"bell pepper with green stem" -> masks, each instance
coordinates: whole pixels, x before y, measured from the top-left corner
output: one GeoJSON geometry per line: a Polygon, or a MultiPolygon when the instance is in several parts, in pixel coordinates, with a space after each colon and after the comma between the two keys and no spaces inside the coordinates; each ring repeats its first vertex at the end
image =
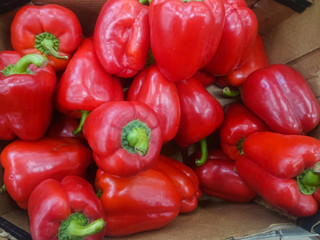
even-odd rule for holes
{"type": "Polygon", "coordinates": [[[83,134],[87,141],[93,151],[93,157],[99,168],[108,173],[123,177],[128,177],[136,174],[149,168],[154,164],[158,157],[163,143],[162,131],[159,119],[154,111],[144,103],[137,101],[111,101],[102,104],[91,112],[84,123],[83,130],[83,134]]]}
{"type": "Polygon", "coordinates": [[[244,154],[239,157],[235,163],[237,172],[242,179],[265,200],[273,206],[281,210],[294,216],[303,217],[310,216],[316,213],[318,208],[318,204],[313,194],[319,189],[320,185],[319,165],[320,157],[320,142],[318,139],[304,135],[286,135],[278,133],[266,131],[267,132],[258,132],[253,134],[246,138],[243,144],[243,148],[244,154]]]}
{"type": "Polygon", "coordinates": [[[26,5],[20,8],[15,15],[11,25],[11,42],[13,49],[25,55],[26,54],[35,53],[45,55],[49,60],[49,64],[57,71],[61,71],[65,69],[72,54],[79,46],[83,38],[82,27],[77,17],[74,12],[67,8],[56,4],[47,4],[42,6],[26,5]]]}
{"type": "Polygon", "coordinates": [[[53,104],[54,92],[57,82],[56,75],[52,67],[46,65],[48,61],[46,57],[38,54],[30,54],[23,56],[15,51],[4,51],[0,53],[0,100],[1,104],[0,109],[0,140],[12,140],[17,137],[24,140],[38,140],[44,135],[51,121],[53,109],[53,104]]]}
{"type": "Polygon", "coordinates": [[[72,175],[85,176],[86,170],[92,161],[92,151],[78,139],[65,137],[58,138],[48,137],[44,137],[36,141],[30,141],[16,140],[5,146],[0,155],[1,165],[4,169],[4,182],[6,190],[13,200],[23,209],[27,208],[29,196],[34,188],[42,181],[49,178],[53,178],[59,180],[68,175],[72,175]]]}
{"type": "Polygon", "coordinates": [[[104,218],[104,213],[102,204],[96,194],[91,184],[84,179],[78,176],[66,176],[60,181],[53,179],[47,179],[38,184],[31,194],[28,206],[28,213],[30,224],[30,232],[33,240],[52,240],[57,239],[62,240],[66,239],[73,240],[87,239],[85,240],[96,240],[103,239],[106,225],[104,218]]]}

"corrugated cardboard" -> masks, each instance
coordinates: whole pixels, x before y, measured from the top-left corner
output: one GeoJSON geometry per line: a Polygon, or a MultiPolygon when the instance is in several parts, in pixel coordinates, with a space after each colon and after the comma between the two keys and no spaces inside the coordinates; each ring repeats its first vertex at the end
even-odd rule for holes
{"type": "MultiPolygon", "coordinates": [[[[272,63],[286,63],[298,69],[308,80],[317,97],[320,97],[320,81],[317,73],[320,68],[320,27],[320,5],[319,1],[314,1],[314,5],[301,14],[294,12],[293,10],[271,0],[247,0],[248,6],[252,7],[259,20],[259,32],[263,37],[268,57],[272,63]]],[[[181,214],[172,222],[162,229],[138,234],[118,239],[147,239],[151,240],[170,239],[208,239],[212,240],[251,235],[264,229],[271,225],[286,223],[293,224],[295,219],[285,215],[267,206],[260,201],[244,204],[231,203],[207,197],[202,197],[198,207],[194,212],[187,214],[181,214]]],[[[67,7],[74,11],[80,19],[86,36],[91,34],[100,9],[104,0],[81,0],[77,1],[57,0],[32,0],[33,4],[41,5],[48,3],[56,3],[67,7]]],[[[0,216],[29,232],[27,212],[19,209],[7,193],[0,195],[0,216]]],[[[0,50],[10,49],[10,24],[16,10],[11,11],[0,15],[0,50]]],[[[177,158],[183,157],[183,150],[174,144],[170,146],[165,146],[164,151],[177,158]]],[[[220,93],[220,89],[214,87],[209,90],[224,105],[235,99],[225,99],[220,93]]],[[[214,147],[216,143],[214,134],[209,145],[214,147]]],[[[320,130],[316,129],[312,134],[317,137],[320,130]]],[[[0,170],[0,186],[2,182],[2,170],[0,170]]]]}

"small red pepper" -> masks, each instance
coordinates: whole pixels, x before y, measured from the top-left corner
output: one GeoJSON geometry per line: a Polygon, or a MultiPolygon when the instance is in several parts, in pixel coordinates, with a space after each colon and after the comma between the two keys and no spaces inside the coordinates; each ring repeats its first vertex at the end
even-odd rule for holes
{"type": "Polygon", "coordinates": [[[123,177],[131,176],[146,170],[152,166],[159,156],[163,141],[161,126],[156,113],[144,103],[137,101],[111,101],[103,104],[93,110],[84,122],[83,133],[93,151],[93,157],[99,168],[108,173],[123,177]]]}
{"type": "Polygon", "coordinates": [[[177,0],[152,0],[149,7],[150,17],[150,43],[153,56],[161,71],[170,81],[180,81],[192,77],[201,67],[205,66],[212,57],[218,46],[221,37],[223,26],[225,13],[223,4],[221,0],[185,1],[177,0]]]}
{"type": "Polygon", "coordinates": [[[134,79],[130,86],[128,91],[127,100],[137,100],[142,102],[146,104],[153,109],[156,113],[160,121],[161,127],[163,131],[163,141],[168,142],[174,138],[178,130],[180,122],[181,113],[180,109],[180,105],[178,93],[175,84],[167,79],[160,71],[158,67],[155,64],[141,71],[134,79]]]}
{"type": "Polygon", "coordinates": [[[218,47],[214,55],[208,64],[203,68],[213,75],[223,76],[228,74],[238,67],[245,63],[254,46],[258,32],[258,22],[255,13],[249,8],[248,8],[245,0],[223,0],[226,14],[221,39],[218,47]]]}
{"type": "Polygon", "coordinates": [[[198,205],[198,200],[201,196],[201,192],[199,189],[199,181],[197,176],[193,170],[189,167],[181,162],[169,157],[162,155],[161,154],[158,160],[153,167],[160,170],[168,176],[173,182],[179,192],[181,199],[180,213],[186,213],[195,210],[198,205]]]}
{"type": "Polygon", "coordinates": [[[273,64],[266,68],[257,70],[250,74],[242,86],[241,91],[241,97],[245,105],[254,113],[263,120],[270,129],[270,130],[284,134],[305,134],[314,128],[320,122],[320,107],[318,102],[304,77],[296,70],[291,67],[284,64],[273,64]]]}
{"type": "Polygon", "coordinates": [[[251,135],[244,141],[243,146],[244,155],[241,155],[236,162],[236,170],[240,177],[265,200],[272,205],[292,215],[301,217],[310,216],[316,213],[318,207],[318,203],[312,194],[320,187],[320,179],[318,163],[320,160],[320,141],[313,137],[302,135],[287,135],[271,132],[258,132],[251,135]]]}
{"type": "Polygon", "coordinates": [[[101,194],[100,198],[105,212],[105,220],[107,224],[105,235],[115,237],[124,236],[140,232],[158,229],[165,226],[177,217],[180,210],[181,199],[179,193],[171,179],[163,172],[154,168],[151,168],[134,176],[126,178],[122,178],[107,174],[100,169],[97,171],[96,180],[96,188],[101,194]]]}
{"type": "Polygon", "coordinates": [[[33,189],[42,181],[49,178],[60,180],[67,175],[73,175],[84,176],[87,168],[92,161],[91,150],[87,147],[79,140],[75,138],[55,138],[45,137],[37,141],[30,141],[16,140],[8,144],[2,151],[0,156],[1,164],[4,169],[4,182],[7,192],[17,203],[22,209],[27,209],[28,199],[33,189]]]}
{"type": "Polygon", "coordinates": [[[148,7],[135,0],[107,0],[101,10],[97,19],[94,31],[94,42],[98,57],[103,66],[108,73],[116,75],[123,78],[133,77],[137,72],[143,68],[146,63],[149,47],[149,26],[148,7]]]}
{"type": "Polygon", "coordinates": [[[92,186],[83,178],[76,176],[66,176],[60,181],[53,179],[47,179],[38,184],[30,196],[28,207],[28,213],[30,224],[30,232],[33,240],[77,239],[98,240],[104,238],[105,226],[103,207],[92,186]]]}
{"type": "Polygon", "coordinates": [[[189,78],[191,79],[176,82],[176,86],[178,90],[181,112],[181,119],[179,129],[175,138],[178,144],[183,147],[186,147],[201,140],[205,138],[211,134],[220,127],[223,121],[224,115],[222,107],[218,101],[214,98],[198,80],[194,78],[189,78]]]}
{"type": "Polygon", "coordinates": [[[1,104],[0,109],[0,139],[5,140],[11,140],[18,137],[24,140],[38,140],[44,135],[51,121],[53,109],[53,96],[57,81],[55,71],[49,66],[45,66],[48,60],[44,56],[36,54],[31,54],[23,56],[14,51],[5,51],[0,53],[0,69],[2,70],[0,74],[0,100],[1,104]]]}
{"type": "Polygon", "coordinates": [[[232,159],[235,160],[243,153],[242,146],[244,140],[249,136],[255,132],[262,131],[267,131],[268,129],[264,122],[242,104],[242,103],[235,102],[227,105],[225,111],[224,120],[219,130],[220,142],[221,149],[232,159]]]}
{"type": "Polygon", "coordinates": [[[229,201],[236,202],[249,202],[253,200],[256,196],[256,194],[252,188],[244,182],[240,176],[236,173],[235,168],[235,162],[231,159],[220,149],[211,149],[208,153],[206,161],[199,166],[197,161],[200,157],[201,153],[197,152],[191,155],[187,161],[190,166],[195,172],[198,177],[201,192],[209,196],[229,201]]]}
{"type": "Polygon", "coordinates": [[[49,4],[41,6],[29,5],[21,7],[15,15],[11,25],[11,41],[13,49],[24,54],[28,54],[32,53],[43,54],[49,59],[49,64],[57,71],[64,70],[67,65],[72,53],[78,48],[82,40],[82,34],[83,36],[81,25],[76,15],[69,9],[59,5],[53,4],[49,4]]]}

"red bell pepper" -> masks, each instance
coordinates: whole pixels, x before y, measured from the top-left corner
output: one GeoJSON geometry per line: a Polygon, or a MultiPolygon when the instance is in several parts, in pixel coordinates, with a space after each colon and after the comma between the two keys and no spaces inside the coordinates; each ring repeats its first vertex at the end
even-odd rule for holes
{"type": "Polygon", "coordinates": [[[195,78],[200,82],[206,87],[210,86],[211,85],[216,82],[217,78],[211,74],[203,70],[200,70],[196,72],[193,76],[195,78]]]}
{"type": "Polygon", "coordinates": [[[103,207],[92,186],[83,178],[76,176],[66,176],[60,182],[54,179],[47,179],[41,182],[33,191],[30,196],[28,207],[28,213],[30,224],[30,232],[33,240],[77,239],[81,239],[94,240],[103,239],[105,230],[105,225],[103,207]]]}
{"type": "Polygon", "coordinates": [[[37,141],[30,141],[16,140],[8,144],[2,151],[0,156],[1,164],[4,169],[4,182],[7,192],[17,203],[22,209],[27,209],[28,199],[33,189],[42,181],[49,178],[60,180],[67,175],[73,175],[84,176],[87,168],[92,161],[91,150],[87,147],[79,140],[75,138],[55,138],[45,137],[37,141]]]}
{"type": "Polygon", "coordinates": [[[256,16],[252,10],[247,7],[246,1],[242,0],[223,0],[226,14],[225,15],[225,20],[221,40],[217,49],[210,62],[203,68],[212,74],[221,76],[229,74],[231,71],[245,63],[245,62],[252,51],[258,32],[258,25],[256,16]]]}
{"type": "Polygon", "coordinates": [[[156,113],[149,107],[145,104],[137,101],[111,101],[103,104],[93,110],[84,122],[83,133],[93,151],[93,157],[99,168],[108,173],[123,177],[131,176],[146,170],[152,166],[159,156],[163,141],[161,126],[156,113]]]}
{"type": "Polygon", "coordinates": [[[33,54],[23,56],[14,51],[5,51],[0,53],[0,69],[2,70],[0,74],[0,100],[1,104],[0,109],[0,139],[5,140],[11,140],[18,137],[24,140],[36,140],[41,138],[45,133],[51,121],[53,106],[53,96],[57,81],[54,70],[49,66],[44,66],[47,62],[47,58],[41,55],[33,54]]]}
{"type": "Polygon", "coordinates": [[[232,72],[227,75],[222,77],[222,81],[225,81],[227,85],[235,86],[237,87],[241,86],[248,76],[251,73],[256,70],[269,66],[269,61],[266,55],[262,39],[260,35],[257,35],[256,41],[252,51],[248,57],[243,65],[238,68],[234,69],[232,72]]]}
{"type": "Polygon", "coordinates": [[[218,101],[214,98],[198,80],[194,78],[192,78],[183,81],[175,82],[178,90],[181,112],[181,119],[179,129],[175,138],[178,144],[183,147],[186,147],[201,140],[205,138],[211,134],[220,127],[223,121],[224,115],[222,107],[218,101]]]}
{"type": "Polygon", "coordinates": [[[161,127],[163,131],[163,141],[168,142],[174,138],[178,130],[179,126],[181,113],[180,108],[180,104],[177,89],[174,83],[166,79],[155,64],[149,67],[141,71],[134,79],[130,86],[128,91],[127,100],[137,100],[142,102],[146,104],[153,109],[156,113],[160,121],[161,127]]]}
{"type": "Polygon", "coordinates": [[[266,123],[270,130],[284,134],[305,134],[314,128],[320,122],[320,107],[318,102],[304,77],[296,70],[284,64],[273,64],[266,68],[257,70],[250,74],[242,86],[241,91],[241,98],[246,106],[266,123]]]}
{"type": "Polygon", "coordinates": [[[105,235],[115,237],[124,236],[140,232],[158,229],[163,227],[175,219],[179,213],[181,201],[179,193],[171,179],[163,172],[154,168],[151,168],[146,171],[139,173],[134,176],[126,178],[120,178],[106,173],[99,169],[96,176],[96,188],[101,195],[100,199],[103,205],[105,214],[105,220],[107,224],[105,235]]]}
{"type": "Polygon", "coordinates": [[[313,137],[302,135],[288,135],[272,132],[258,132],[251,135],[244,141],[243,146],[244,155],[241,155],[236,162],[236,170],[240,177],[263,198],[272,205],[292,215],[301,217],[314,215],[318,208],[318,203],[312,195],[320,186],[320,176],[318,172],[320,157],[320,141],[313,137]]]}
{"type": "Polygon", "coordinates": [[[170,81],[180,81],[192,77],[199,69],[207,64],[215,52],[219,43],[221,37],[223,26],[225,13],[223,4],[221,0],[188,1],[187,3],[180,0],[152,0],[149,7],[150,11],[150,43],[153,56],[161,71],[170,81]]]}
{"type": "Polygon", "coordinates": [[[134,76],[137,72],[143,68],[146,62],[149,48],[149,20],[148,7],[139,3],[139,1],[133,0],[107,0],[101,10],[97,19],[94,31],[94,42],[98,57],[103,66],[108,73],[116,75],[120,77],[126,78],[134,76]]]}
{"type": "Polygon", "coordinates": [[[197,161],[200,158],[201,154],[200,152],[196,152],[190,156],[187,163],[194,171],[198,177],[199,181],[199,185],[201,192],[209,196],[233,202],[249,202],[253,200],[256,196],[255,191],[244,182],[240,176],[236,173],[235,168],[235,162],[230,158],[220,149],[211,149],[208,153],[206,161],[201,165],[198,166],[197,161]]]}
{"type": "Polygon", "coordinates": [[[198,205],[198,200],[201,196],[201,192],[199,189],[199,181],[197,176],[193,170],[189,167],[181,162],[169,157],[162,155],[160,155],[159,159],[155,164],[153,168],[159,169],[169,177],[173,182],[179,192],[181,199],[180,213],[186,213],[195,210],[198,205]]]}
{"type": "Polygon", "coordinates": [[[220,144],[221,148],[231,159],[235,160],[243,153],[242,146],[243,142],[247,137],[256,132],[261,131],[267,131],[268,129],[264,122],[242,104],[242,103],[235,102],[227,105],[225,111],[224,120],[219,130],[220,144]]]}
{"type": "Polygon", "coordinates": [[[24,54],[36,53],[46,55],[49,60],[49,64],[57,71],[64,70],[68,63],[72,54],[79,46],[82,40],[82,27],[76,15],[69,9],[59,5],[53,4],[48,4],[42,6],[28,5],[21,7],[15,15],[11,25],[11,42],[13,49],[24,54]]]}

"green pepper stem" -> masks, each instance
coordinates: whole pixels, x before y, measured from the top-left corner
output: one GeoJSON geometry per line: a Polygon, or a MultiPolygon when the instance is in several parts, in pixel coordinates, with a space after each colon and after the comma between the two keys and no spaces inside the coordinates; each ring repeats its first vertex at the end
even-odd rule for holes
{"type": "Polygon", "coordinates": [[[35,48],[39,49],[38,50],[46,55],[51,55],[59,59],[64,59],[64,60],[68,59],[68,56],[63,56],[59,55],[58,51],[60,42],[54,35],[48,32],[44,32],[39,34],[38,34],[35,39],[35,48]]]}
{"type": "Polygon", "coordinates": [[[0,192],[1,194],[6,192],[6,188],[5,184],[3,184],[0,189],[0,192]]]}
{"type": "Polygon", "coordinates": [[[239,140],[237,144],[237,150],[239,150],[241,156],[242,155],[244,154],[243,147],[243,143],[245,139],[246,138],[243,138],[239,140]]]}
{"type": "Polygon", "coordinates": [[[11,64],[1,71],[6,77],[13,74],[30,74],[30,70],[27,68],[32,64],[34,64],[36,67],[41,68],[45,66],[48,62],[48,60],[45,56],[38,54],[27,54],[19,59],[17,63],[13,65],[11,64]]]}
{"type": "Polygon", "coordinates": [[[58,234],[58,239],[61,240],[78,240],[83,239],[87,236],[96,234],[102,231],[105,226],[105,222],[103,218],[98,219],[89,223],[89,220],[84,214],[80,213],[72,213],[66,220],[61,223],[58,234]]]}
{"type": "Polygon", "coordinates": [[[238,90],[231,90],[230,87],[224,87],[222,91],[223,93],[223,95],[230,97],[238,97],[240,95],[240,91],[238,90]]]}
{"type": "Polygon", "coordinates": [[[83,110],[79,111],[81,112],[81,116],[79,124],[77,128],[73,130],[72,134],[73,132],[73,135],[77,136],[75,135],[77,135],[82,131],[84,123],[86,119],[90,113],[90,111],[83,110]]]}
{"type": "Polygon", "coordinates": [[[206,139],[202,139],[200,142],[201,152],[201,157],[195,161],[196,166],[201,166],[205,164],[207,160],[208,154],[207,143],[206,139]]]}
{"type": "MultiPolygon", "coordinates": [[[[307,169],[299,175],[297,177],[297,181],[299,188],[301,192],[307,195],[310,195],[314,193],[320,186],[320,173],[315,172],[314,169],[307,169]]],[[[316,165],[319,165],[320,163],[319,161],[316,165]]]]}

